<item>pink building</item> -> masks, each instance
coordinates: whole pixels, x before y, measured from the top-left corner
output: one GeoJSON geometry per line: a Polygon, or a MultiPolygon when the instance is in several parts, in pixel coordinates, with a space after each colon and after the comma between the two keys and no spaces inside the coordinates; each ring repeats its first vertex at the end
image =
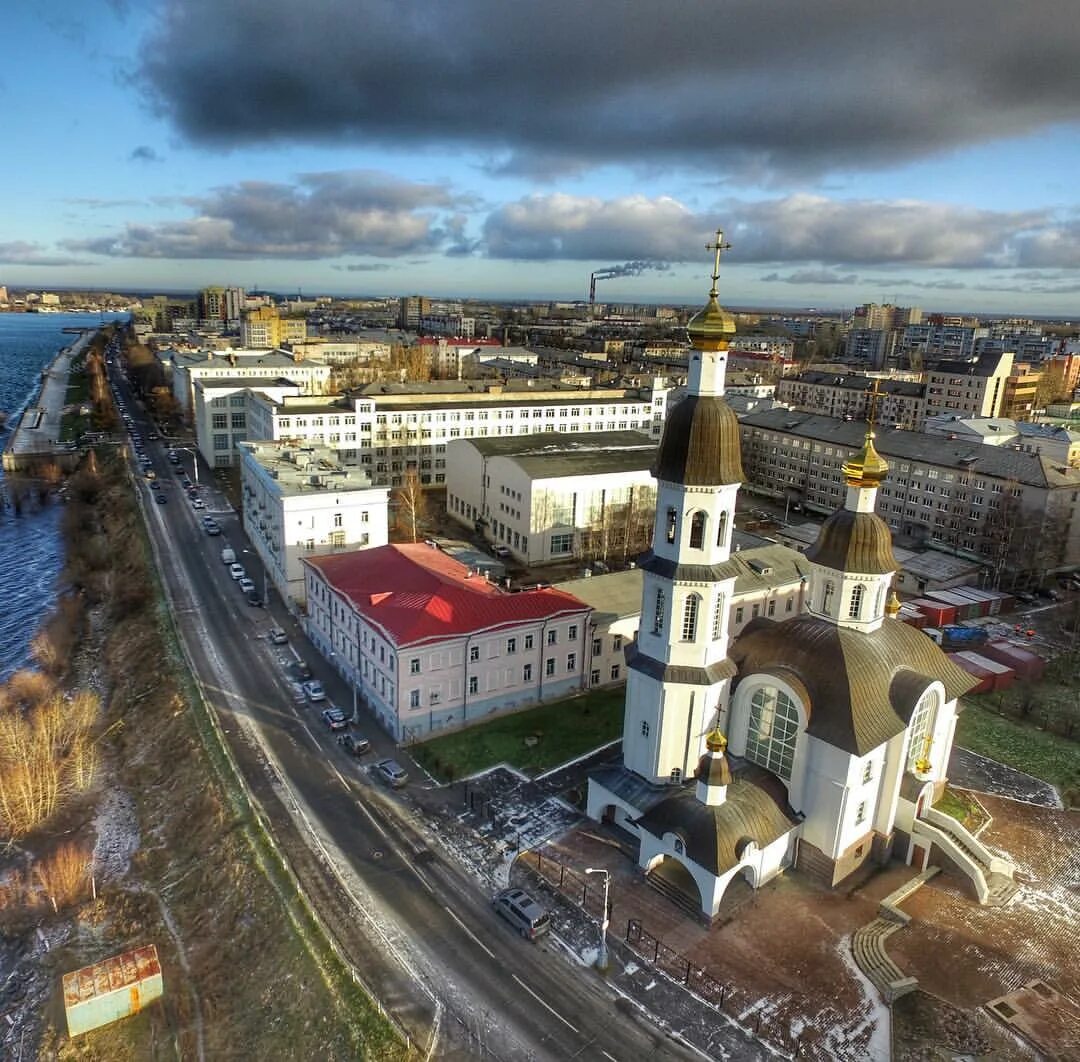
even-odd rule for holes
{"type": "Polygon", "coordinates": [[[457,729],[496,713],[566,696],[585,686],[590,606],[553,587],[509,593],[434,547],[419,545],[387,545],[358,552],[305,559],[308,635],[328,660],[355,688],[359,699],[398,741],[408,742],[442,729],[457,729]]]}

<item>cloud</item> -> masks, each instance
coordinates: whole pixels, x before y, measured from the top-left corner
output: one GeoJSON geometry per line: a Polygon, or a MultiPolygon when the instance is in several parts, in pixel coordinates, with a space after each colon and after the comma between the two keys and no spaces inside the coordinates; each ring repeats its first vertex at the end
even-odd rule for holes
{"type": "Polygon", "coordinates": [[[838,284],[849,285],[857,283],[859,279],[858,274],[840,274],[826,268],[800,270],[786,276],[783,276],[776,272],[771,273],[760,278],[763,282],[779,282],[796,285],[827,285],[838,284]]]}
{"type": "Polygon", "coordinates": [[[5,265],[28,266],[82,266],[92,264],[88,261],[65,255],[60,255],[47,251],[40,244],[23,241],[0,242],[0,263],[5,265]]]}
{"type": "Polygon", "coordinates": [[[136,207],[144,205],[142,201],[135,199],[92,197],[67,197],[62,201],[71,205],[87,207],[93,210],[136,207]]]}
{"type": "Polygon", "coordinates": [[[461,204],[444,186],[399,180],[370,170],[302,174],[293,184],[247,181],[217,189],[211,195],[186,201],[196,216],[153,224],[127,224],[121,231],[94,238],[69,241],[67,247],[108,256],[168,259],[317,259],[353,255],[392,257],[436,248],[459,230],[454,209],[461,204]]]}
{"type": "Polygon", "coordinates": [[[163,161],[156,151],[153,148],[146,145],[140,145],[133,149],[129,157],[130,161],[153,162],[159,162],[163,161]]]}
{"type": "Polygon", "coordinates": [[[370,272],[385,271],[389,269],[389,265],[382,263],[366,263],[360,264],[335,265],[331,267],[336,271],[351,272],[370,272]]]}
{"type": "Polygon", "coordinates": [[[1080,108],[1080,79],[1070,76],[1080,44],[1075,0],[909,0],[905,4],[732,0],[720,5],[635,0],[630,14],[624,0],[550,0],[538,5],[489,0],[318,0],[300,6],[290,0],[164,0],[158,20],[141,42],[138,79],[153,106],[189,139],[209,145],[289,141],[451,145],[478,149],[505,173],[545,176],[607,161],[704,167],[711,172],[808,173],[870,169],[1076,121],[1080,108]]]}

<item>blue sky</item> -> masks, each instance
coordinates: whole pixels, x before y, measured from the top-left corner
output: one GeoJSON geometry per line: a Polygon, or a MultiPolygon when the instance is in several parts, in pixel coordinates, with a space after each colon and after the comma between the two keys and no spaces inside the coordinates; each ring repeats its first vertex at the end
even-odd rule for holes
{"type": "Polygon", "coordinates": [[[6,59],[0,82],[8,148],[0,238],[0,284],[183,289],[223,282],[305,292],[402,293],[519,298],[582,298],[590,271],[640,261],[644,270],[600,285],[600,298],[697,302],[707,281],[709,233],[722,226],[733,246],[724,266],[723,300],[731,305],[846,307],[884,299],[926,308],[1073,316],[1080,288],[1080,221],[1075,178],[1080,162],[1080,81],[1071,72],[1080,36],[1073,0],[962,0],[869,6],[859,0],[728,0],[720,5],[688,0],[548,0],[540,5],[508,0],[178,0],[16,0],[5,14],[6,59]]]}

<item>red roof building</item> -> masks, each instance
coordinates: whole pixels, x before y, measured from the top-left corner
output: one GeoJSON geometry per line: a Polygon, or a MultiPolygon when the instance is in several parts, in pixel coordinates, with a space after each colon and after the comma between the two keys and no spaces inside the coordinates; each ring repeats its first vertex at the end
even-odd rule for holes
{"type": "Polygon", "coordinates": [[[458,728],[496,712],[563,697],[582,687],[589,670],[588,605],[566,593],[549,587],[513,592],[503,589],[436,548],[419,544],[382,546],[367,550],[305,559],[308,635],[337,670],[356,687],[359,698],[398,740],[411,740],[436,730],[458,728]]]}

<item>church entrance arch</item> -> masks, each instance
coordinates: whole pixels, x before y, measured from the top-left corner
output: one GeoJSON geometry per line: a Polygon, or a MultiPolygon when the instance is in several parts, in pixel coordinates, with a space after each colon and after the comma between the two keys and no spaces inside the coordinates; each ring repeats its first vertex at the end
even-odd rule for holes
{"type": "Polygon", "coordinates": [[[685,908],[698,912],[704,909],[701,893],[697,882],[689,870],[677,858],[664,855],[656,858],[651,864],[647,873],[647,878],[652,885],[685,908]]]}

